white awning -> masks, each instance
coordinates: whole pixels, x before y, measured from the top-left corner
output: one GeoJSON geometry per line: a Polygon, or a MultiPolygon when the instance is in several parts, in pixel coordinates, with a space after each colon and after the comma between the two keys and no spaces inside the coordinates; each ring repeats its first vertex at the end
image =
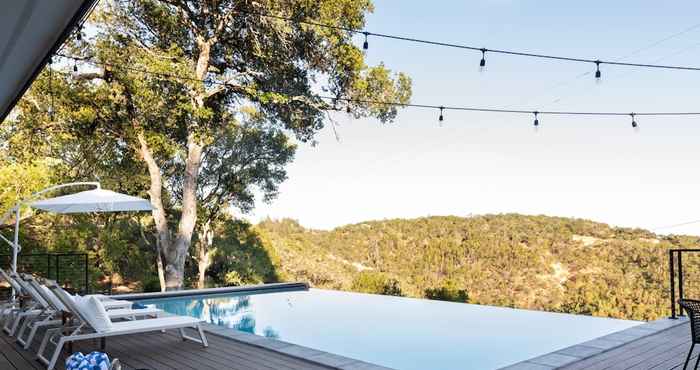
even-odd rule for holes
{"type": "Polygon", "coordinates": [[[149,211],[153,209],[149,201],[145,199],[140,198],[103,189],[90,190],[38,201],[30,203],[31,207],[50,212],[66,214],[73,213],[110,212],[133,211],[149,211]]]}
{"type": "Polygon", "coordinates": [[[34,80],[47,62],[50,55],[54,53],[98,0],[5,0],[0,3],[0,124],[34,80]]]}

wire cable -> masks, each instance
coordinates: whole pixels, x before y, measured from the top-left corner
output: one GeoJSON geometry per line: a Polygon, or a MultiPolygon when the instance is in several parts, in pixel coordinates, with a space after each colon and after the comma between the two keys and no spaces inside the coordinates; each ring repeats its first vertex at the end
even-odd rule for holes
{"type": "MultiPolygon", "coordinates": [[[[335,102],[340,101],[351,103],[367,104],[432,109],[443,111],[464,111],[494,113],[521,114],[526,114],[574,116],[628,116],[632,115],[637,116],[700,116],[700,112],[623,112],[573,111],[539,111],[535,109],[530,110],[526,109],[508,109],[481,107],[459,106],[451,106],[432,104],[405,103],[366,99],[362,99],[316,95],[317,98],[335,102]]],[[[89,58],[73,56],[64,54],[57,54],[57,56],[79,62],[88,63],[95,66],[110,67],[114,69],[120,69],[171,79],[209,84],[226,86],[228,83],[212,80],[203,80],[195,78],[159,72],[151,71],[145,69],[124,65],[120,65],[112,63],[95,61],[89,58]]],[[[260,91],[270,93],[285,94],[276,91],[260,91]]]]}
{"type": "Polygon", "coordinates": [[[675,224],[669,225],[653,228],[650,230],[658,230],[667,229],[690,225],[700,223],[700,220],[693,220],[695,221],[691,221],[675,224]]]}
{"type": "MultiPolygon", "coordinates": [[[[618,61],[623,61],[642,52],[653,48],[673,39],[686,34],[699,28],[700,28],[700,22],[693,25],[682,30],[657,40],[616,59],[618,61]]],[[[543,90],[535,97],[530,97],[524,100],[521,99],[520,104],[527,104],[531,102],[536,98],[543,97],[545,93],[551,90],[571,85],[578,80],[594,73],[594,71],[589,71],[577,74],[574,78],[574,81],[570,81],[570,79],[564,80],[550,86],[543,90]]],[[[669,57],[677,54],[677,52],[670,55],[668,54],[651,62],[653,64],[660,62],[669,57]]],[[[560,93],[553,96],[557,97],[545,105],[548,105],[557,102],[563,98],[556,96],[562,94],[560,93]]],[[[623,74],[615,74],[616,77],[623,74]]]]}
{"type": "Polygon", "coordinates": [[[657,64],[625,62],[620,61],[561,56],[521,51],[502,49],[495,49],[452,43],[429,40],[388,34],[371,32],[364,30],[332,25],[318,22],[296,19],[280,15],[256,12],[238,11],[238,13],[265,17],[282,20],[291,23],[301,24],[339,30],[355,34],[362,34],[366,37],[370,36],[429,45],[447,47],[474,51],[525,57],[572,62],[595,64],[598,66],[603,64],[616,66],[646,68],[665,69],[693,71],[700,71],[700,67],[690,66],[663,65],[657,64]]]}

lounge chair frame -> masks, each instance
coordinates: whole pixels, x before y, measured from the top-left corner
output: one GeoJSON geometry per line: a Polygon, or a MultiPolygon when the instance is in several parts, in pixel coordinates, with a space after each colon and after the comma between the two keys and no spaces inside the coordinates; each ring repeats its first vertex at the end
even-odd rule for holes
{"type": "Polygon", "coordinates": [[[183,341],[188,340],[199,343],[204,347],[208,347],[208,342],[201,325],[203,320],[196,319],[186,320],[184,316],[178,316],[136,321],[145,323],[146,327],[140,328],[136,327],[128,330],[122,330],[116,329],[104,332],[97,332],[74,304],[68,295],[53,281],[47,281],[46,286],[53,291],[60,300],[74,315],[77,325],[70,327],[64,327],[47,330],[38,351],[38,359],[47,366],[47,370],[54,370],[63,348],[66,344],[78,341],[93,339],[101,339],[110,337],[174,329],[178,330],[183,341]],[[49,342],[55,345],[53,353],[48,359],[44,353],[49,342]],[[184,328],[192,328],[198,332],[199,338],[188,336],[185,332],[184,328]],[[70,330],[70,334],[63,334],[66,330],[70,330]]]}

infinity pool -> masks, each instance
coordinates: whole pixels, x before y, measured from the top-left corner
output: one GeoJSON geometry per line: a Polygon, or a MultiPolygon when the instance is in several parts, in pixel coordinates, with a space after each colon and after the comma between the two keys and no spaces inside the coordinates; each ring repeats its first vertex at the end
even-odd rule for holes
{"type": "Polygon", "coordinates": [[[247,295],[233,294],[160,299],[139,302],[145,304],[151,304],[168,312],[202,318],[211,323],[312,348],[401,370],[434,370],[495,369],[640,324],[639,322],[466,304],[315,289],[307,291],[296,291],[247,295]]]}

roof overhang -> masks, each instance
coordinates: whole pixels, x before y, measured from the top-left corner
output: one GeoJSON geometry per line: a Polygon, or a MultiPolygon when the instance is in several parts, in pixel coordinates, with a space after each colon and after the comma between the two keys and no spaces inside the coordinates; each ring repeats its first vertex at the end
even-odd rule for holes
{"type": "Polygon", "coordinates": [[[98,0],[14,0],[3,1],[0,12],[0,122],[1,124],[47,63],[50,57],[57,51],[73,30],[82,20],[98,0]]]}

